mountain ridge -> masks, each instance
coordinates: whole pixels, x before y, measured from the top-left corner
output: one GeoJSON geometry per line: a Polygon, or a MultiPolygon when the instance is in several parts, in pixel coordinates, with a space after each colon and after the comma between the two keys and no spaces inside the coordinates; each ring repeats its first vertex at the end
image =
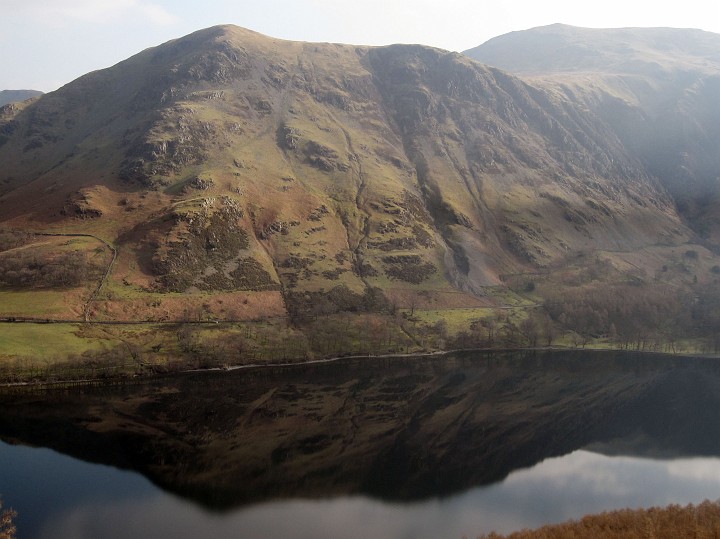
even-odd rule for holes
{"type": "MultiPolygon", "coordinates": [[[[76,290],[77,304],[56,305],[57,312],[86,312],[90,321],[288,320],[290,332],[319,318],[354,313],[382,317],[416,348],[424,347],[409,320],[419,308],[434,329],[446,310],[468,309],[453,331],[479,331],[499,309],[517,309],[517,316],[503,319],[516,341],[520,322],[573,281],[623,288],[627,282],[652,287],[692,285],[682,253],[692,252],[695,277],[701,284],[713,281],[711,244],[698,245],[667,184],[659,180],[602,101],[587,90],[574,96],[568,88],[515,76],[457,53],[420,45],[373,47],[281,41],[230,25],[202,30],[142,52],[110,68],[90,73],[39,99],[0,109],[0,225],[18,231],[72,233],[100,238],[118,252],[102,283],[76,290]]],[[[28,316],[24,294],[38,294],[38,283],[28,278],[20,288],[6,290],[6,316],[28,316]]],[[[41,259],[56,260],[72,247],[59,243],[43,247],[33,238],[24,249],[41,259]]],[[[85,239],[85,262],[101,265],[103,247],[85,239]]],[[[3,274],[6,282],[23,283],[14,270],[3,274]]],[[[14,249],[0,260],[21,257],[14,249]]],[[[49,305],[31,312],[44,317],[49,305]]]]}
{"type": "MultiPolygon", "coordinates": [[[[73,97],[72,92],[86,91],[83,86],[92,78],[100,79],[106,76],[106,80],[94,81],[95,86],[105,87],[111,89],[113,84],[118,84],[111,79],[124,81],[122,88],[127,102],[128,87],[135,88],[131,102],[127,103],[131,110],[137,110],[142,111],[148,102],[154,105],[162,102],[167,99],[172,101],[172,93],[182,91],[173,86],[173,82],[177,82],[181,85],[193,84],[197,81],[200,86],[207,85],[208,81],[222,84],[236,76],[244,77],[249,76],[250,66],[237,56],[237,50],[232,50],[231,40],[251,36],[253,44],[259,40],[262,44],[259,49],[264,50],[275,41],[255,33],[238,30],[233,27],[224,26],[198,32],[184,39],[171,41],[159,49],[149,49],[111,69],[93,73],[65,87],[61,93],[65,93],[65,104],[72,106],[72,100],[81,98],[73,97]],[[179,59],[186,63],[191,56],[190,67],[184,66],[185,71],[181,73],[171,70],[161,75],[156,74],[148,82],[148,78],[144,76],[130,76],[126,71],[132,67],[133,62],[137,63],[142,61],[143,57],[147,58],[153,72],[157,72],[158,62],[166,61],[167,57],[172,54],[176,54],[175,63],[179,59]],[[193,53],[199,39],[204,42],[217,42],[218,49],[211,53],[204,52],[200,54],[193,53]],[[184,57],[185,51],[189,51],[190,57],[184,57]],[[165,88],[161,89],[164,84],[165,88]]],[[[386,105],[388,100],[395,100],[393,107],[401,99],[405,100],[402,105],[406,108],[399,111],[402,117],[396,116],[395,121],[401,124],[406,123],[399,128],[407,130],[415,129],[415,123],[424,112],[417,107],[425,105],[413,102],[414,98],[423,99],[422,93],[429,82],[434,85],[434,81],[418,80],[407,82],[398,77],[397,81],[393,81],[394,87],[416,93],[409,95],[372,95],[373,100],[381,100],[384,96],[386,105]],[[407,84],[406,88],[401,85],[407,84]]],[[[403,51],[411,51],[400,68],[405,70],[408,62],[435,62],[440,56],[452,59],[445,62],[443,69],[454,70],[464,70],[469,68],[462,66],[462,60],[451,53],[440,53],[438,49],[425,48],[420,46],[393,46],[385,48],[371,48],[363,50],[363,54],[367,54],[371,63],[384,54],[384,51],[393,51],[401,56],[403,51]],[[415,51],[425,51],[417,56],[415,51]]],[[[151,181],[147,176],[147,172],[143,168],[146,164],[147,158],[141,153],[147,150],[142,141],[126,153],[120,167],[119,175],[126,179],[129,183],[151,181]]],[[[203,144],[196,144],[193,148],[188,150],[181,148],[176,152],[186,152],[179,158],[189,164],[198,164],[204,159],[199,148],[203,144]]],[[[342,110],[343,100],[348,98],[343,89],[326,91],[327,97],[321,97],[329,100],[333,108],[342,110]],[[333,103],[334,98],[338,103],[333,103]],[[336,106],[339,102],[340,107],[336,106]]],[[[494,73],[485,72],[482,76],[489,79],[492,86],[505,79],[494,73]]],[[[320,167],[332,168],[335,166],[327,162],[327,158],[320,155],[313,158],[320,167]]],[[[474,66],[463,75],[469,77],[469,84],[476,84],[478,73],[473,73],[471,69],[482,69],[474,66]]],[[[366,73],[357,79],[357,83],[367,85],[370,76],[378,76],[376,67],[373,75],[366,73]]],[[[87,126],[85,131],[94,131],[100,129],[99,124],[106,123],[106,119],[100,117],[95,122],[95,126],[91,125],[87,126]]],[[[111,91],[104,98],[105,103],[119,102],[119,95],[111,91]]],[[[266,80],[263,84],[270,89],[270,93],[279,93],[271,86],[275,84],[280,85],[284,84],[281,80],[273,81],[266,80]]],[[[523,96],[524,90],[511,83],[508,91],[518,93],[518,97],[525,99],[527,95],[523,96]]],[[[30,151],[27,146],[40,145],[44,143],[36,137],[27,143],[23,151],[30,151]]],[[[471,102],[483,98],[480,93],[470,91],[467,95],[471,102]]],[[[165,163],[159,164],[168,171],[179,168],[177,163],[165,163]]],[[[393,140],[392,145],[401,143],[405,146],[416,144],[418,140],[408,141],[393,140]]],[[[325,47],[353,51],[360,49],[334,45],[325,45],[325,47]]],[[[268,105],[269,101],[259,98],[255,106],[261,108],[268,105]]],[[[438,186],[425,184],[423,188],[429,191],[439,192],[438,186]]],[[[289,42],[282,42],[288,47],[296,48],[309,45],[300,45],[289,42]]],[[[203,137],[202,133],[193,133],[190,126],[190,137],[203,137]]],[[[445,216],[444,220],[458,220],[456,216],[445,216]]],[[[380,62],[389,62],[393,54],[389,53],[385,59],[380,62]]],[[[396,77],[397,73],[386,72],[388,78],[396,77]]],[[[391,86],[384,84],[385,92],[392,91],[391,86]]],[[[434,91],[442,91],[441,84],[435,86],[434,91]]],[[[167,181],[167,174],[155,174],[155,176],[164,176],[163,181],[167,181]]],[[[436,174],[447,174],[452,172],[444,170],[436,174]]],[[[27,170],[28,164],[23,162],[21,167],[27,170]]],[[[47,139],[57,135],[43,134],[47,139]]],[[[34,107],[41,109],[45,101],[34,107]]],[[[527,106],[538,106],[532,104],[532,96],[527,106]]],[[[37,175],[39,171],[30,169],[31,173],[37,175]]],[[[39,163],[43,163],[43,159],[32,159],[39,163]]],[[[96,109],[107,105],[95,104],[96,109]]],[[[457,85],[468,81],[455,81],[457,85]]],[[[59,99],[57,91],[52,97],[59,99]]],[[[343,163],[340,167],[348,167],[348,163],[343,163]]],[[[405,163],[411,165],[417,167],[417,163],[405,163]]],[[[438,201],[437,205],[442,206],[443,201],[438,201]]],[[[536,166],[540,163],[531,163],[531,166],[536,166]]],[[[642,175],[638,167],[637,175],[642,175]]],[[[204,128],[213,129],[207,124],[204,128]]],[[[311,92],[320,90],[310,88],[311,92]]],[[[441,169],[445,166],[438,163],[441,169]]],[[[416,150],[410,149],[411,154],[416,150]]],[[[321,148],[321,152],[328,150],[321,148]]],[[[316,48],[320,45],[311,45],[316,48]]],[[[613,162],[607,159],[606,163],[613,162]]],[[[158,172],[157,165],[154,171],[158,172]]],[[[578,169],[576,172],[585,172],[578,169]]],[[[335,152],[331,147],[329,151],[335,152]]],[[[425,70],[425,65],[420,68],[425,70]]],[[[286,152],[286,147],[281,149],[286,152]]],[[[156,164],[161,160],[156,159],[156,164]]],[[[168,111],[167,106],[163,110],[168,111]]],[[[151,154],[155,151],[150,149],[151,154]]],[[[486,88],[488,83],[484,82],[486,88]]]]}
{"type": "Polygon", "coordinates": [[[534,73],[543,74],[561,70],[579,72],[591,65],[593,71],[608,70],[607,57],[613,60],[612,69],[633,73],[637,71],[638,64],[628,62],[627,55],[641,51],[662,58],[664,63],[669,62],[703,70],[720,68],[720,55],[718,51],[720,35],[702,30],[664,27],[651,28],[637,27],[615,28],[585,28],[557,23],[514,32],[495,37],[480,45],[462,52],[472,58],[489,63],[510,72],[530,74],[534,73]],[[520,57],[517,53],[518,46],[523,46],[524,56],[520,57]],[[590,44],[598,50],[590,51],[590,44]]]}

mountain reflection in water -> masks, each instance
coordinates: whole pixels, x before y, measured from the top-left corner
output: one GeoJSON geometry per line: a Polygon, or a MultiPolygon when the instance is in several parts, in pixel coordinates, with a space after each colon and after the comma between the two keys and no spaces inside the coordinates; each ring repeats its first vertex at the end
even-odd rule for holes
{"type": "Polygon", "coordinates": [[[204,537],[227,538],[287,537],[294,538],[364,538],[391,539],[405,537],[424,539],[471,537],[493,530],[506,532],[564,520],[615,508],[698,502],[716,497],[720,489],[720,459],[705,458],[664,461],[627,457],[609,457],[580,450],[565,456],[546,460],[532,468],[514,472],[502,482],[472,489],[450,497],[409,503],[391,503],[360,496],[342,496],[324,499],[275,500],[248,506],[220,515],[163,492],[136,474],[100,466],[85,465],[87,469],[78,470],[79,462],[59,454],[20,458],[17,453],[38,451],[0,444],[0,457],[5,468],[0,474],[0,485],[13,492],[14,506],[20,510],[19,525],[25,539],[103,539],[172,537],[178,539],[204,537]],[[70,468],[76,475],[72,488],[46,480],[54,475],[47,468],[70,468]],[[34,467],[36,459],[42,459],[47,466],[34,467]],[[17,467],[21,461],[27,468],[17,467]]]}
{"type": "MultiPolygon", "coordinates": [[[[31,394],[4,394],[0,400],[0,438],[11,443],[45,446],[75,457],[140,472],[157,485],[190,501],[155,493],[104,502],[102,497],[88,496],[90,513],[76,506],[70,513],[76,525],[91,514],[105,515],[103,527],[113,529],[112,519],[130,513],[149,530],[156,529],[170,513],[181,528],[216,536],[338,536],[421,537],[429,530],[437,536],[474,535],[491,529],[510,530],[620,506],[643,506],[717,498],[720,468],[715,458],[676,460],[681,457],[720,455],[720,369],[714,361],[631,354],[557,353],[460,354],[432,359],[352,360],[327,365],[176,376],[129,385],[31,394]],[[674,457],[672,461],[652,461],[611,455],[674,457]]],[[[2,480],[10,484],[7,453],[21,448],[0,446],[2,480]]],[[[0,491],[11,504],[11,492],[1,483],[0,491]]],[[[63,511],[55,512],[55,524],[61,526],[63,511]]],[[[16,478],[22,463],[12,467],[16,478]]]]}

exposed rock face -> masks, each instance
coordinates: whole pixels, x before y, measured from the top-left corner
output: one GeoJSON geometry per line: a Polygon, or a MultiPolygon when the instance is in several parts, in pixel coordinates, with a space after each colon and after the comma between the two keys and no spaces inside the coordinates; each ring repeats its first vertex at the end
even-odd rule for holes
{"type": "Polygon", "coordinates": [[[89,205],[87,200],[80,198],[82,199],[70,200],[63,211],[66,215],[72,215],[82,219],[92,219],[101,217],[103,214],[101,209],[95,208],[89,205]]]}

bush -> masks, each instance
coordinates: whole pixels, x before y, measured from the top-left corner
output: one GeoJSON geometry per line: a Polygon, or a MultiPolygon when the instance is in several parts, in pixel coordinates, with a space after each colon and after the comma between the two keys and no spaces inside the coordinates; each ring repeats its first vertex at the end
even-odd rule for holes
{"type": "Polygon", "coordinates": [[[28,243],[32,237],[32,235],[21,231],[0,230],[0,252],[19,247],[28,243]]]}
{"type": "Polygon", "coordinates": [[[2,509],[2,502],[0,499],[0,539],[15,539],[16,528],[13,523],[13,519],[17,516],[17,513],[11,509],[5,510],[2,509]]]}
{"type": "Polygon", "coordinates": [[[82,252],[69,252],[53,257],[40,258],[33,254],[22,252],[16,252],[0,257],[0,287],[13,288],[69,288],[78,286],[91,279],[99,279],[101,275],[101,268],[90,263],[82,252]]]}
{"type": "Polygon", "coordinates": [[[433,274],[438,270],[431,262],[424,262],[420,256],[416,255],[399,255],[397,256],[386,256],[381,259],[386,265],[386,274],[390,277],[414,284],[418,284],[429,278],[433,274]]]}
{"type": "Polygon", "coordinates": [[[525,530],[507,535],[494,534],[484,535],[478,539],[562,539],[566,538],[581,539],[614,539],[640,537],[651,539],[677,539],[705,537],[717,537],[720,532],[720,502],[706,501],[697,506],[691,504],[685,507],[671,505],[664,509],[654,508],[639,510],[626,509],[584,517],[580,520],[557,525],[546,526],[534,531],[525,530]]]}

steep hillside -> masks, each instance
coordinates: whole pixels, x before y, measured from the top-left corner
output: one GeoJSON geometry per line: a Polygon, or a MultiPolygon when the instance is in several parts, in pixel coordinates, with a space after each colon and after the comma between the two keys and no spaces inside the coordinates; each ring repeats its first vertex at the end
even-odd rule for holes
{"type": "Polygon", "coordinates": [[[648,244],[680,242],[686,235],[672,203],[607,125],[562,95],[551,95],[495,69],[487,68],[460,55],[422,46],[363,47],[283,42],[231,26],[210,28],[143,52],[111,68],[89,74],[33,103],[2,108],[0,203],[4,225],[35,230],[94,234],[120,248],[105,297],[93,307],[93,317],[132,317],[149,293],[210,293],[261,292],[293,314],[371,308],[381,301],[372,290],[379,289],[390,299],[409,290],[438,296],[467,292],[466,304],[500,281],[499,275],[547,265],[581,249],[632,250],[648,244]]]}
{"type": "Polygon", "coordinates": [[[0,321],[8,338],[0,342],[0,379],[70,378],[356,354],[381,354],[449,348],[600,344],[658,350],[720,350],[720,261],[711,244],[696,244],[666,187],[652,174],[646,158],[618,126],[628,117],[607,115],[606,94],[572,91],[569,83],[523,80],[459,54],[417,45],[370,47],[280,41],[234,26],[209,28],[143,52],[108,69],[93,72],[41,98],[0,107],[0,321]]]}
{"type": "Polygon", "coordinates": [[[498,37],[465,53],[470,57],[509,71],[555,95],[559,95],[585,105],[610,126],[630,153],[641,160],[649,173],[660,179],[674,198],[680,211],[697,232],[717,245],[720,238],[720,183],[717,178],[720,167],[720,72],[720,35],[700,31],[664,28],[650,29],[635,28],[602,30],[553,25],[498,37]]]}

